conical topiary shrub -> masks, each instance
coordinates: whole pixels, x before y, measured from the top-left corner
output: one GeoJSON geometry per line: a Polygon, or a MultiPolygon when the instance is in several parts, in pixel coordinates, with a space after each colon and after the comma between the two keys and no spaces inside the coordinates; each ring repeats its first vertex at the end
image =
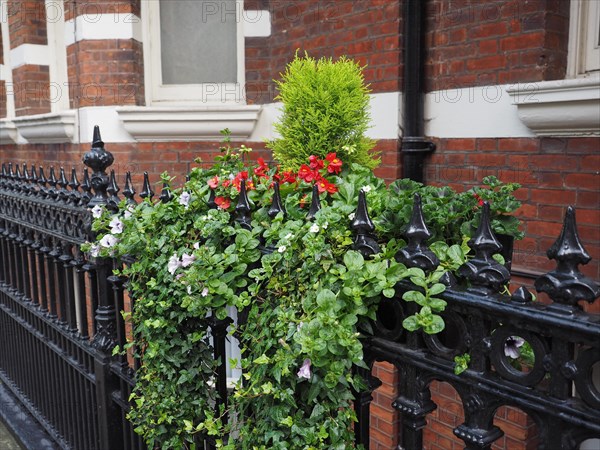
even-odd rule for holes
{"type": "Polygon", "coordinates": [[[295,59],[289,63],[285,72],[277,83],[280,93],[276,99],[282,101],[283,107],[281,121],[275,124],[275,128],[281,137],[268,142],[268,147],[273,150],[275,159],[287,169],[296,169],[312,155],[324,158],[328,153],[333,152],[346,163],[357,163],[370,168],[376,167],[379,163],[379,159],[373,150],[374,141],[364,135],[370,124],[369,105],[369,89],[364,83],[361,65],[342,56],[337,62],[329,58],[314,59],[307,55],[299,58],[297,54],[295,59]]]}

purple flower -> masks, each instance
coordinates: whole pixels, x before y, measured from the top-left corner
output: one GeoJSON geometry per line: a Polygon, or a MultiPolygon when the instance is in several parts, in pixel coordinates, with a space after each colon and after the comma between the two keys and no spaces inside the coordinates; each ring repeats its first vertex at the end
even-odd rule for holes
{"type": "Polygon", "coordinates": [[[507,338],[504,345],[504,354],[512,359],[516,359],[520,357],[520,353],[519,348],[525,344],[525,340],[517,336],[512,336],[507,338]]]}
{"type": "Polygon", "coordinates": [[[121,220],[117,217],[114,217],[109,224],[111,228],[111,233],[115,234],[119,234],[122,233],[123,229],[123,224],[121,220]]]}
{"type": "Polygon", "coordinates": [[[181,260],[181,266],[185,268],[186,267],[190,266],[196,259],[196,258],[193,254],[189,255],[187,254],[183,254],[181,260]]]}
{"type": "Polygon", "coordinates": [[[189,193],[185,191],[181,193],[179,200],[179,204],[184,205],[186,210],[189,206],[189,204],[191,197],[190,193],[189,193]]]}
{"type": "Polygon", "coordinates": [[[109,248],[113,247],[118,241],[118,239],[114,236],[110,234],[106,234],[99,242],[99,243],[102,247],[109,248]]]}
{"type": "Polygon", "coordinates": [[[167,267],[170,274],[174,274],[177,269],[181,266],[181,263],[178,258],[176,253],[174,253],[169,259],[167,267]]]}
{"type": "Polygon", "coordinates": [[[303,378],[310,379],[311,377],[311,360],[308,358],[304,360],[303,364],[297,373],[298,378],[303,378]]]}

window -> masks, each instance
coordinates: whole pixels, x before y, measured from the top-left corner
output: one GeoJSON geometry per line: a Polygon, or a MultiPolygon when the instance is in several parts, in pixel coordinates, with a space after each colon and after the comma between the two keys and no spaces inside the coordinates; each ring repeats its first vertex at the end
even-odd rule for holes
{"type": "Polygon", "coordinates": [[[241,20],[243,4],[242,0],[153,0],[142,2],[142,14],[144,30],[144,55],[147,105],[191,105],[243,103],[244,69],[244,40],[241,20]]]}
{"type": "Polygon", "coordinates": [[[600,1],[592,0],[571,0],[569,40],[569,47],[568,76],[572,77],[585,76],[600,71],[600,1]]]}

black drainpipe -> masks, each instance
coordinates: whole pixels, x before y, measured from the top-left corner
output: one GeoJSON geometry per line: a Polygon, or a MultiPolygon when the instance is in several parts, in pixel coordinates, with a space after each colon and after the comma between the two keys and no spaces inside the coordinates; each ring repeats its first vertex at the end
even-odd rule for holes
{"type": "Polygon", "coordinates": [[[401,142],[402,170],[402,176],[418,182],[424,182],[424,161],[426,156],[435,150],[435,144],[425,139],[424,132],[424,95],[423,91],[424,69],[424,35],[425,27],[424,22],[425,0],[404,0],[403,69],[403,136],[401,142]]]}

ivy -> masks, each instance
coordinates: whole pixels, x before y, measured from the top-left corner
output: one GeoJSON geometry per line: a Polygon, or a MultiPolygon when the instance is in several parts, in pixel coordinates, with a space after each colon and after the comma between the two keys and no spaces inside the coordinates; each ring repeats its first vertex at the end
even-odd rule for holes
{"type": "MultiPolygon", "coordinates": [[[[387,185],[362,166],[347,164],[333,152],[322,159],[314,155],[296,172],[283,172],[259,159],[252,165],[244,163],[249,148],[231,148],[226,138],[218,163],[209,168],[193,168],[188,181],[178,188],[170,188],[174,198],[166,203],[146,200],[134,207],[122,203],[120,212],[115,215],[100,207],[92,210],[98,241],[85,247],[92,257],[135,257],[118,274],[128,279],[127,289],[135,302],[134,310],[123,315],[132,326],[131,342],[114,353],[135,351],[143,364],[137,374],[129,420],[151,448],[174,449],[193,448],[196,435],[215,436],[218,446],[227,449],[345,449],[353,447],[354,393],[366,387],[355,369],[365,367],[362,341],[370,331],[378,304],[384,297],[415,304],[414,313],[404,319],[403,326],[411,332],[438,333],[444,329],[443,274],[455,271],[469,259],[468,235],[462,235],[457,223],[475,221],[480,209],[474,193],[457,194],[446,188],[425,187],[406,180],[387,185]],[[211,318],[225,319],[234,308],[241,319],[231,327],[231,339],[238,339],[242,354],[237,364],[243,373],[226,405],[216,410],[215,371],[220,361],[214,361],[210,333],[211,318]],[[430,273],[398,263],[394,255],[405,244],[398,231],[407,223],[416,191],[421,195],[427,220],[441,239],[429,243],[441,264],[430,273]],[[367,258],[353,249],[354,236],[350,228],[360,189],[366,192],[381,251],[367,258]],[[253,206],[251,230],[242,227],[232,218],[243,180],[253,206]],[[286,210],[272,219],[269,215],[275,181],[280,183],[286,210]],[[322,207],[310,221],[305,218],[316,184],[322,207]],[[452,228],[442,218],[443,207],[454,214],[452,228]],[[398,295],[398,285],[403,279],[415,288],[398,295]],[[213,190],[216,206],[209,202],[213,190]]],[[[488,187],[473,192],[500,204],[493,216],[496,220],[518,204],[511,200],[513,188],[490,178],[488,187]]],[[[161,180],[169,186],[176,181],[164,174],[161,180]]],[[[457,361],[457,370],[467,366],[468,359],[457,361]]]]}

